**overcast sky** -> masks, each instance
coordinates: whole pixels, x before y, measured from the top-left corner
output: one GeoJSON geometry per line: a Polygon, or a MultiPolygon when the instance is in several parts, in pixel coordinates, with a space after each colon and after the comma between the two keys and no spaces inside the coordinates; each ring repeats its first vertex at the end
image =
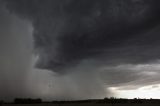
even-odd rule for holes
{"type": "Polygon", "coordinates": [[[95,98],[103,98],[106,96],[126,97],[131,98],[135,97],[158,98],[156,94],[160,88],[160,73],[159,75],[160,67],[160,36],[160,9],[159,5],[160,1],[156,0],[0,0],[0,51],[0,98],[6,100],[10,100],[16,97],[31,97],[35,98],[39,97],[47,100],[58,99],[62,100],[95,98]],[[142,94],[143,91],[150,92],[152,93],[147,96],[142,94]],[[140,94],[126,94],[137,90],[140,94]]]}

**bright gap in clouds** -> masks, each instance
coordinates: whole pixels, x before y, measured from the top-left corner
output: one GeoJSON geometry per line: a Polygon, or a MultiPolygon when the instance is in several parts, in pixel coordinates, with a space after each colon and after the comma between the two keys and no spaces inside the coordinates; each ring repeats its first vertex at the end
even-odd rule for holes
{"type": "MultiPolygon", "coordinates": [[[[149,99],[151,98],[156,99],[160,99],[160,80],[159,76],[160,65],[158,60],[157,62],[148,64],[130,65],[120,65],[116,67],[110,68],[108,69],[111,69],[115,71],[120,70],[126,70],[130,72],[130,75],[130,76],[126,74],[122,76],[121,76],[117,79],[121,79],[121,80],[125,79],[125,76],[129,76],[132,80],[129,80],[126,82],[122,82],[118,84],[114,84],[114,82],[109,86],[113,86],[111,87],[107,88],[115,94],[117,98],[130,98],[128,99],[137,98],[144,98],[149,99]],[[131,75],[132,74],[134,74],[134,78],[132,79],[133,75],[131,75]],[[135,72],[138,73],[136,76],[135,72]]],[[[111,79],[114,80],[114,79],[115,78],[111,79]]]]}
{"type": "Polygon", "coordinates": [[[122,90],[118,88],[120,87],[110,87],[109,89],[115,93],[117,98],[127,98],[131,99],[136,98],[144,98],[149,99],[151,98],[156,99],[160,99],[160,84],[156,84],[158,85],[153,85],[141,87],[137,89],[129,90],[122,90]]]}

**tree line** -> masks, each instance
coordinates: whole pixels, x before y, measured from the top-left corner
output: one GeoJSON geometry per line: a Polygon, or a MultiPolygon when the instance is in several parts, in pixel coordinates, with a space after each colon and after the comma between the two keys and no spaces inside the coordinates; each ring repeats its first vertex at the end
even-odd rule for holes
{"type": "MultiPolygon", "coordinates": [[[[38,98],[39,99],[24,98],[15,98],[13,102],[15,104],[32,104],[47,103],[58,104],[73,103],[93,103],[97,104],[95,103],[99,104],[101,103],[103,104],[107,103],[105,104],[126,104],[124,103],[130,104],[134,103],[134,104],[151,103],[153,104],[154,103],[160,104],[160,99],[142,99],[138,98],[130,99],[118,98],[110,97],[112,98],[97,99],[80,100],[68,101],[57,101],[45,102],[38,98]]],[[[5,103],[4,101],[0,100],[0,106],[5,103]]]]}

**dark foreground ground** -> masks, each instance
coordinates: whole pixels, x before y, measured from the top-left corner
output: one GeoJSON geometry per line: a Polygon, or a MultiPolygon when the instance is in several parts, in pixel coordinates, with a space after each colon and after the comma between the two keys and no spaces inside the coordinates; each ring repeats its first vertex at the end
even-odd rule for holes
{"type": "Polygon", "coordinates": [[[4,104],[0,106],[160,106],[160,104],[101,104],[87,103],[77,104],[79,103],[69,104],[49,104],[45,103],[47,104],[4,104]]]}
{"type": "Polygon", "coordinates": [[[19,98],[21,99],[15,99],[14,102],[10,103],[7,103],[1,102],[0,106],[160,106],[160,100],[158,99],[135,99],[137,98],[133,99],[121,99],[109,98],[109,99],[107,98],[103,99],[87,100],[71,101],[59,101],[45,102],[40,99],[23,99],[19,98]]]}

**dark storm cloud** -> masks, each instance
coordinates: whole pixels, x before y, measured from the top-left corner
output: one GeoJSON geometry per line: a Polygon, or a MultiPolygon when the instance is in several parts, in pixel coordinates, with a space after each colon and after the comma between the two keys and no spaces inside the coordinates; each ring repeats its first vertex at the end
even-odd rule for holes
{"type": "MultiPolygon", "coordinates": [[[[15,22],[12,27],[9,23],[13,21],[15,14],[21,18],[29,20],[32,24],[34,29],[33,31],[35,54],[37,54],[38,59],[37,67],[51,70],[59,73],[67,71],[67,73],[62,75],[52,76],[51,72],[36,69],[36,71],[31,71],[29,78],[31,83],[32,81],[31,87],[33,91],[31,93],[36,94],[41,97],[48,96],[61,99],[76,98],[81,99],[98,97],[110,96],[111,92],[104,92],[109,87],[117,87],[121,86],[122,89],[131,89],[153,84],[159,84],[159,59],[160,49],[159,44],[160,24],[159,26],[160,18],[160,9],[159,7],[160,1],[156,0],[2,0],[10,12],[7,12],[8,16],[4,17],[0,17],[1,21],[4,25],[0,26],[0,28],[6,29],[11,27],[12,31],[21,32],[20,34],[15,34],[15,40],[20,39],[21,42],[17,44],[17,48],[11,47],[14,49],[7,49],[9,51],[16,51],[13,57],[18,57],[20,52],[24,58],[12,59],[11,63],[15,66],[18,67],[17,63],[21,62],[25,65],[29,63],[22,62],[29,58],[32,53],[27,53],[31,49],[25,49],[22,44],[26,41],[31,44],[31,40],[25,40],[28,34],[24,35],[25,30],[18,30],[13,26],[20,25],[15,22]],[[51,82],[54,81],[53,87],[51,82]],[[23,40],[21,40],[22,36],[23,40]]],[[[11,80],[8,85],[6,82],[6,87],[9,95],[15,96],[18,89],[12,91],[11,80]]],[[[17,80],[22,79],[16,75],[20,76],[22,72],[20,70],[16,71],[14,69],[17,80]]],[[[7,60],[13,56],[4,52],[1,56],[6,55],[7,60]]],[[[0,46],[2,51],[9,47],[4,46],[0,46]]],[[[4,33],[8,32],[8,30],[0,30],[4,33]]],[[[7,39],[10,37],[3,36],[2,39],[7,39]]],[[[12,42],[13,38],[7,42],[12,42]]],[[[0,65],[4,66],[2,61],[0,65]]],[[[35,63],[36,59],[31,62],[35,63]]],[[[7,78],[0,78],[4,80],[7,78]]]]}
{"type": "Polygon", "coordinates": [[[72,0],[4,0],[7,1],[7,7],[12,11],[16,13],[20,16],[31,20],[33,24],[34,28],[34,35],[35,47],[40,59],[37,66],[41,68],[45,68],[50,69],[56,71],[57,67],[59,71],[62,67],[62,69],[79,64],[82,61],[86,59],[98,59],[98,61],[105,61],[105,63],[112,63],[110,64],[127,62],[132,63],[138,63],[151,61],[155,59],[159,58],[158,53],[159,53],[158,46],[157,47],[159,37],[157,33],[147,37],[147,32],[158,25],[160,21],[159,8],[159,1],[153,0],[99,0],[78,0],[80,1],[72,0]]]}

